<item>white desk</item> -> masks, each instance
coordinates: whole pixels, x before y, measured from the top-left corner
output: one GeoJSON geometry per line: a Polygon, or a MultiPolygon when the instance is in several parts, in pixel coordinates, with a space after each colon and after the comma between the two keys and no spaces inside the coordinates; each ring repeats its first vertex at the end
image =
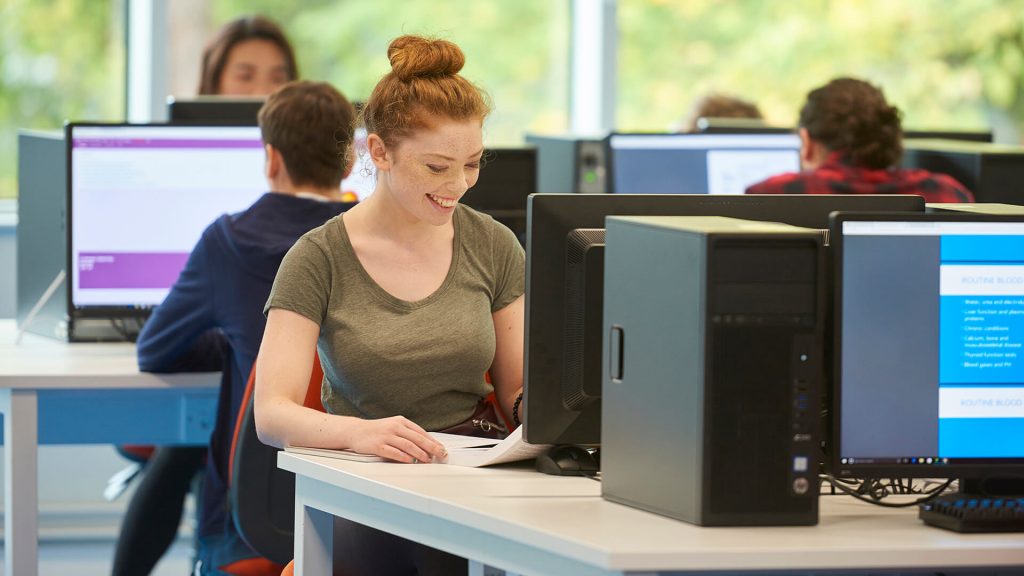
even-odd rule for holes
{"type": "Polygon", "coordinates": [[[646,575],[670,572],[751,571],[894,570],[919,568],[1024,567],[1024,534],[962,535],[923,525],[916,517],[916,509],[884,509],[841,496],[822,496],[820,525],[812,527],[746,528],[702,528],[602,500],[599,483],[590,479],[546,476],[526,467],[473,469],[441,465],[409,465],[353,462],[280,452],[278,466],[296,473],[295,574],[330,574],[332,516],[339,516],[471,559],[470,574],[482,574],[484,565],[530,575],[646,575]]]}
{"type": "Polygon", "coordinates": [[[207,443],[213,424],[219,378],[217,373],[171,374],[139,373],[134,345],[128,343],[108,344],[67,343],[27,334],[19,345],[14,345],[15,325],[13,320],[0,320],[0,408],[4,422],[5,461],[4,526],[5,546],[4,575],[33,576],[38,572],[38,448],[39,443],[65,444],[100,443],[207,443]]]}

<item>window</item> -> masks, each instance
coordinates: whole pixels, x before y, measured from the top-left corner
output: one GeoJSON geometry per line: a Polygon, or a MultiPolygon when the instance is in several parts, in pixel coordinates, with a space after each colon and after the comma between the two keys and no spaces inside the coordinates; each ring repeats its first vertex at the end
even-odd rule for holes
{"type": "Polygon", "coordinates": [[[904,127],[923,129],[995,129],[1003,141],[1017,141],[1017,131],[1024,123],[1024,44],[1021,33],[1024,22],[1024,0],[949,2],[941,0],[804,0],[793,2],[690,0],[681,3],[661,0],[631,0],[618,2],[619,48],[617,123],[623,130],[664,130],[674,128],[687,113],[692,101],[711,91],[721,91],[755,101],[772,124],[793,125],[807,92],[836,76],[858,76],[883,87],[888,99],[904,112],[904,127]]]}
{"type": "Polygon", "coordinates": [[[179,7],[170,2],[171,72],[171,92],[179,96],[196,94],[202,47],[218,26],[243,14],[261,13],[281,23],[295,47],[302,78],[330,81],[352,100],[365,100],[380,77],[390,69],[386,54],[387,45],[393,38],[406,32],[441,37],[456,42],[468,56],[463,75],[486,90],[494,101],[494,110],[485,127],[485,142],[490,146],[521,144],[527,131],[559,132],[567,128],[569,0],[448,0],[444,2],[410,2],[406,0],[352,0],[332,2],[309,0],[284,3],[267,0],[217,0],[208,4],[194,3],[179,7]]]}
{"type": "Polygon", "coordinates": [[[0,198],[14,198],[17,190],[17,130],[22,129],[60,129],[65,119],[82,120],[119,120],[124,118],[125,65],[123,28],[125,9],[123,0],[77,0],[45,1],[13,0],[0,7],[0,198]]]}

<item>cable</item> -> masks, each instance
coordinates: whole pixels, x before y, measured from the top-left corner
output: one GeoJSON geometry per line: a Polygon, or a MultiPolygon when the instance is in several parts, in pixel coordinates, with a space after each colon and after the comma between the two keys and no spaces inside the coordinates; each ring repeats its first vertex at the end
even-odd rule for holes
{"type": "Polygon", "coordinates": [[[914,492],[911,487],[903,487],[901,479],[889,479],[889,485],[878,479],[865,479],[858,484],[847,479],[841,479],[828,475],[824,475],[822,480],[828,480],[834,488],[861,501],[884,507],[897,508],[913,507],[932,500],[941,494],[952,485],[955,479],[950,479],[929,491],[914,492]],[[909,502],[889,503],[881,500],[891,493],[918,493],[926,496],[909,502]],[[907,491],[904,492],[891,492],[890,490],[895,485],[907,491]],[[857,484],[856,489],[850,487],[857,484]]]}

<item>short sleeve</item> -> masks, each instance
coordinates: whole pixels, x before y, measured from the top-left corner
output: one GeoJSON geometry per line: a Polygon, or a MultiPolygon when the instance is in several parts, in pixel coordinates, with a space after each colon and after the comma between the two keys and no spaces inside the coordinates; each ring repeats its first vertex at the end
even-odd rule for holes
{"type": "Polygon", "coordinates": [[[331,284],[331,274],[330,259],[320,246],[307,236],[301,237],[286,254],[276,275],[270,295],[264,309],[266,315],[273,308],[285,309],[301,314],[321,326],[326,316],[331,284]]]}
{"type": "Polygon", "coordinates": [[[495,268],[495,284],[494,297],[491,308],[493,313],[500,310],[513,302],[525,292],[525,253],[514,233],[504,225],[496,225],[492,247],[494,256],[493,261],[495,268]]]}

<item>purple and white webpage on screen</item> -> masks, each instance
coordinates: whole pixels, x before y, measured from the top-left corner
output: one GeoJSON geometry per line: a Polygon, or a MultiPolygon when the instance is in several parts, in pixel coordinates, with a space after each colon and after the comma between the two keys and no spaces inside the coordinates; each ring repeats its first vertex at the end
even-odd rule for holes
{"type": "Polygon", "coordinates": [[[202,231],[221,214],[243,211],[268,189],[264,176],[264,153],[258,127],[167,126],[110,126],[72,126],[70,167],[71,293],[73,306],[154,306],[160,304],[177,278],[202,231]]]}

